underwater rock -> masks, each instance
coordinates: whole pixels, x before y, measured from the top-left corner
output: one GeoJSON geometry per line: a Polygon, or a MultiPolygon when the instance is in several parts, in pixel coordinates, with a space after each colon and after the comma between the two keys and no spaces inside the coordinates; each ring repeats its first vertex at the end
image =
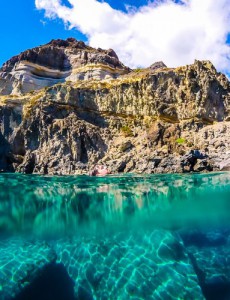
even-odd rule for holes
{"type": "Polygon", "coordinates": [[[22,239],[10,239],[1,239],[0,244],[0,300],[9,300],[16,296],[36,278],[40,276],[40,274],[45,266],[55,261],[56,259],[56,255],[49,245],[44,242],[32,241],[25,241],[22,239]]]}
{"type": "Polygon", "coordinates": [[[1,287],[0,298],[4,300],[23,300],[27,299],[62,300],[67,299],[71,300],[82,299],[128,299],[132,296],[143,299],[181,299],[204,299],[195,273],[179,237],[163,230],[152,231],[128,236],[126,232],[118,233],[114,236],[76,237],[47,242],[28,242],[20,240],[9,240],[1,241],[1,262],[0,283],[1,287]]]}
{"type": "Polygon", "coordinates": [[[198,284],[197,277],[190,262],[188,257],[185,252],[181,240],[176,236],[167,231],[159,230],[155,230],[150,232],[127,235],[127,232],[100,239],[100,235],[94,238],[60,240],[53,246],[58,256],[58,262],[64,264],[70,276],[75,282],[75,295],[77,299],[81,299],[82,292],[89,299],[129,299],[132,295],[139,299],[204,299],[200,288],[198,284]]]}
{"type": "Polygon", "coordinates": [[[213,230],[208,231],[204,232],[200,231],[193,231],[190,233],[181,234],[184,242],[195,271],[196,271],[201,288],[206,300],[214,300],[219,299],[221,300],[230,299],[230,234],[229,230],[213,230]]]}
{"type": "Polygon", "coordinates": [[[0,230],[1,234],[0,249],[0,300],[35,300],[130,299],[171,300],[186,299],[229,300],[230,267],[230,244],[229,215],[230,173],[222,172],[209,174],[142,176],[136,175],[96,177],[84,176],[44,176],[16,174],[0,174],[0,230]],[[20,235],[21,239],[11,238],[20,235]]]}
{"type": "Polygon", "coordinates": [[[74,283],[69,276],[66,270],[62,264],[51,263],[46,265],[40,270],[38,275],[30,282],[30,284],[23,288],[16,296],[13,300],[72,300],[76,300],[74,296],[74,283]]]}

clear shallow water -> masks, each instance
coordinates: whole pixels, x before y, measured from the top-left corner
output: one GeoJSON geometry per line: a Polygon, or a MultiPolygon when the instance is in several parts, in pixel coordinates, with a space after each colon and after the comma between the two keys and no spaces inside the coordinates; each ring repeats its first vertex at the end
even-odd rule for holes
{"type": "Polygon", "coordinates": [[[47,299],[51,300],[86,299],[209,299],[228,300],[230,296],[230,173],[214,173],[210,174],[178,175],[153,175],[139,176],[135,175],[102,177],[72,176],[59,177],[13,174],[0,174],[0,299],[47,299]],[[50,285],[43,287],[48,278],[50,285]]]}
{"type": "Polygon", "coordinates": [[[178,229],[185,226],[216,226],[229,225],[230,219],[230,173],[219,173],[206,175],[174,175],[130,176],[87,177],[89,176],[44,177],[35,175],[5,174],[0,176],[0,231],[3,235],[22,234],[29,234],[42,236],[70,235],[102,233],[112,231],[118,231],[122,229],[134,229],[145,226],[149,228],[178,229]]]}

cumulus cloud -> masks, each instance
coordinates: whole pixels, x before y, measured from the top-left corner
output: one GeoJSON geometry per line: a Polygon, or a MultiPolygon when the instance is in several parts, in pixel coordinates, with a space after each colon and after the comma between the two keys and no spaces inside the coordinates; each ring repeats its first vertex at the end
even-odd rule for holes
{"type": "Polygon", "coordinates": [[[131,67],[144,66],[148,66],[153,62],[161,60],[171,67],[193,63],[194,59],[207,59],[212,61],[219,70],[230,73],[230,46],[227,42],[228,36],[230,32],[230,9],[229,0],[183,0],[179,1],[167,0],[160,0],[150,1],[147,5],[137,8],[128,6],[125,12],[113,8],[107,3],[103,1],[99,2],[95,0],[68,0],[72,7],[63,5],[61,0],[35,0],[37,9],[41,9],[45,10],[45,16],[49,18],[60,18],[71,28],[76,28],[87,36],[89,44],[94,47],[109,48],[113,48],[125,64],[131,67]]]}

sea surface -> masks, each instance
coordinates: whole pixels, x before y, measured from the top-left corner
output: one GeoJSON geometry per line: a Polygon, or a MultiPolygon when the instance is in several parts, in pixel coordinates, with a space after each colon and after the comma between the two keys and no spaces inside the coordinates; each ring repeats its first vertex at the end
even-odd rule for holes
{"type": "Polygon", "coordinates": [[[99,299],[124,300],[128,299],[191,300],[201,299],[216,300],[230,300],[230,172],[218,173],[178,175],[125,175],[100,177],[78,176],[48,176],[13,174],[0,174],[0,300],[88,300],[99,299]]]}

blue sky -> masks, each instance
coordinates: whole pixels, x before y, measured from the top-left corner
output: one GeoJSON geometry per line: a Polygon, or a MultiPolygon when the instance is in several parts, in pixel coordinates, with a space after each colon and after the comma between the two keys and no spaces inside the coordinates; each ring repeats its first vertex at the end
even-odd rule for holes
{"type": "MultiPolygon", "coordinates": [[[[25,50],[48,42],[52,39],[60,38],[65,39],[69,37],[74,37],[79,40],[87,41],[87,37],[76,29],[70,30],[65,28],[63,21],[58,19],[48,20],[44,17],[44,13],[36,9],[35,2],[32,0],[14,0],[13,5],[11,1],[7,1],[3,0],[0,5],[0,28],[3,28],[0,32],[0,66],[7,60],[13,56],[16,55],[25,50]]],[[[138,7],[147,3],[147,0],[129,0],[125,1],[109,0],[107,1],[113,8],[118,9],[125,10],[125,4],[134,5],[138,7]]],[[[65,0],[61,2],[68,6],[68,0],[65,0]]]]}
{"type": "Polygon", "coordinates": [[[48,42],[52,39],[58,38],[62,38],[64,39],[72,36],[78,39],[87,40],[81,33],[76,30],[66,31],[62,21],[57,19],[56,20],[48,21],[44,26],[41,20],[44,20],[44,15],[42,11],[38,11],[35,7],[35,4],[33,0],[21,0],[7,1],[3,0],[0,5],[0,29],[1,27],[0,36],[0,66],[8,59],[15,55],[16,55],[25,50],[48,42]]]}
{"type": "Polygon", "coordinates": [[[156,61],[162,60],[170,67],[192,63],[196,59],[207,59],[213,62],[217,69],[226,73],[230,74],[230,49],[229,45],[230,27],[230,9],[229,0],[158,0],[156,5],[153,0],[70,0],[71,6],[67,0],[14,0],[13,5],[11,1],[1,1],[0,20],[1,29],[0,34],[0,65],[13,56],[25,50],[48,42],[52,39],[72,37],[87,42],[93,47],[112,48],[116,51],[122,61],[131,67],[142,66],[147,66],[156,61]],[[127,5],[134,8],[126,10],[127,5]],[[67,26],[71,26],[71,31],[67,26]]]}

